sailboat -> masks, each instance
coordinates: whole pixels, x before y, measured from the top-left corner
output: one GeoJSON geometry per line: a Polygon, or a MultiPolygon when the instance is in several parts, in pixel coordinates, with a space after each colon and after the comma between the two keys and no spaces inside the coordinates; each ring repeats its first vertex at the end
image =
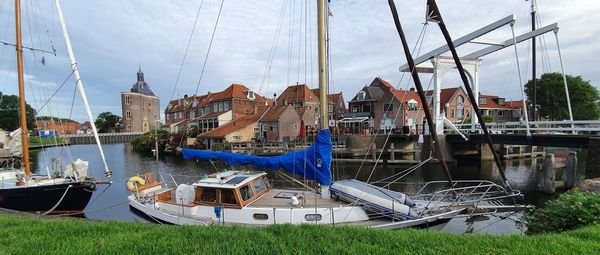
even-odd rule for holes
{"type": "Polygon", "coordinates": [[[46,175],[36,175],[32,174],[29,158],[28,135],[28,130],[26,118],[23,61],[22,50],[20,0],[16,0],[15,4],[16,30],[16,44],[18,76],[20,128],[12,132],[8,146],[14,160],[11,168],[0,169],[0,207],[8,209],[43,214],[61,214],[74,215],[83,213],[91,198],[97,184],[110,184],[111,173],[108,169],[87,99],[72,50],[59,0],[55,2],[74,77],[94,133],[98,147],[104,164],[105,172],[108,181],[100,181],[87,175],[88,162],[78,159],[65,167],[57,166],[54,172],[46,175]]]}
{"type": "MultiPolygon", "coordinates": [[[[127,185],[132,194],[128,197],[130,208],[156,221],[179,225],[211,225],[215,224],[230,225],[262,226],[277,224],[306,224],[351,225],[385,229],[390,229],[442,223],[461,214],[473,214],[519,210],[524,208],[505,203],[519,197],[518,193],[507,191],[504,187],[488,181],[453,181],[449,178],[449,188],[435,188],[440,182],[428,182],[415,193],[410,195],[353,179],[333,181],[331,172],[332,150],[331,134],[328,128],[327,85],[326,27],[325,23],[327,6],[327,0],[317,0],[320,107],[320,129],[313,144],[305,150],[294,151],[278,156],[267,157],[181,148],[182,158],[200,160],[219,160],[231,165],[250,165],[266,171],[282,170],[318,184],[318,188],[314,189],[308,186],[301,190],[273,188],[265,172],[251,171],[229,171],[213,173],[191,184],[178,184],[172,176],[147,173],[143,176],[132,176],[127,185]]],[[[431,115],[427,114],[428,122],[432,123],[431,115]]],[[[434,129],[430,128],[432,136],[436,136],[434,129]]]]}

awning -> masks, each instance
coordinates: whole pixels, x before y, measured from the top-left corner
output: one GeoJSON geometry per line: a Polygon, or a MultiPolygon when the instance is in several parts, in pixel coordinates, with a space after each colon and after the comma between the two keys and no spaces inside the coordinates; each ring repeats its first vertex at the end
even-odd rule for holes
{"type": "Polygon", "coordinates": [[[347,117],[342,119],[338,122],[345,123],[361,123],[367,121],[368,121],[369,117],[347,117]]]}

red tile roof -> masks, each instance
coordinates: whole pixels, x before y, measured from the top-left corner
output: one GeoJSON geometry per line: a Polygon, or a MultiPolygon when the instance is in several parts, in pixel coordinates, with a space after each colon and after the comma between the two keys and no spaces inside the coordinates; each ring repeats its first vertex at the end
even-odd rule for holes
{"type": "MultiPolygon", "coordinates": [[[[250,91],[245,85],[233,83],[223,91],[212,93],[208,92],[207,94],[198,96],[192,96],[190,97],[172,100],[169,103],[166,110],[168,112],[173,112],[206,106],[211,102],[215,101],[219,101],[229,99],[236,99],[249,100],[247,96],[247,92],[250,91]],[[183,103],[186,102],[193,102],[193,99],[196,99],[196,104],[194,105],[183,103]]],[[[255,97],[254,101],[261,102],[270,102],[272,101],[254,92],[255,97]]]]}
{"type": "MultiPolygon", "coordinates": [[[[441,106],[445,106],[452,98],[456,93],[458,90],[462,90],[462,87],[455,87],[451,88],[447,88],[441,89],[440,94],[440,104],[441,106]]],[[[433,94],[433,90],[427,90],[429,91],[425,91],[426,96],[432,96],[433,94]]]]}
{"type": "Polygon", "coordinates": [[[218,116],[221,116],[219,115],[226,113],[224,112],[212,112],[214,113],[210,113],[202,116],[197,119],[199,119],[203,120],[207,119],[211,119],[218,118],[218,116]]]}
{"type": "Polygon", "coordinates": [[[280,116],[284,113],[289,106],[287,105],[283,106],[273,106],[268,109],[266,113],[264,113],[264,114],[260,120],[263,121],[278,121],[280,116]]]}
{"type": "Polygon", "coordinates": [[[199,135],[200,138],[223,138],[227,135],[233,132],[247,127],[250,125],[257,123],[261,115],[259,112],[258,114],[254,114],[245,116],[237,119],[228,123],[206,132],[199,135]]]}
{"type": "Polygon", "coordinates": [[[276,102],[279,106],[287,104],[291,104],[297,102],[318,102],[318,96],[314,94],[312,90],[308,86],[304,84],[299,84],[301,85],[296,85],[288,86],[283,92],[277,99],[276,102]]]}

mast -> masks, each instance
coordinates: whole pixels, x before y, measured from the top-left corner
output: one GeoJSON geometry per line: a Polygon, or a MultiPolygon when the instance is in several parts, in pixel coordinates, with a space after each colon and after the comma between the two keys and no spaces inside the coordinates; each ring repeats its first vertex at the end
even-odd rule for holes
{"type": "MultiPolygon", "coordinates": [[[[531,117],[532,115],[532,121],[536,121],[536,111],[537,91],[537,87],[536,83],[537,83],[536,79],[537,75],[536,70],[536,37],[532,37],[532,79],[533,93],[532,112],[531,117]]],[[[535,0],[528,0],[531,1],[531,21],[532,31],[535,31],[536,27],[536,22],[535,15],[536,17],[535,5],[535,0]]]]}
{"type": "Polygon", "coordinates": [[[502,178],[506,188],[510,191],[511,189],[508,183],[504,172],[504,168],[496,151],[493,146],[493,142],[491,138],[485,122],[481,116],[477,102],[478,102],[472,90],[457,52],[451,37],[446,27],[436,2],[435,0],[427,0],[427,10],[428,20],[432,21],[437,23],[442,33],[451,52],[457,68],[470,100],[485,136],[486,141],[491,151],[498,169],[502,178]]]}
{"type": "Polygon", "coordinates": [[[328,15],[326,11],[327,7],[327,0],[317,0],[317,16],[318,38],[318,59],[319,73],[320,109],[320,129],[328,129],[328,97],[327,99],[328,90],[327,53],[326,51],[327,37],[326,38],[327,33],[326,20],[328,15]]]}
{"type": "Polygon", "coordinates": [[[23,59],[22,52],[23,46],[22,46],[21,23],[20,0],[16,0],[15,3],[16,37],[17,67],[18,71],[19,102],[19,113],[21,133],[23,155],[22,155],[25,168],[25,173],[28,177],[31,175],[29,158],[28,137],[28,132],[26,114],[26,107],[24,85],[24,80],[23,59]]]}
{"type": "Polygon", "coordinates": [[[68,33],[61,8],[59,0],[55,0],[55,3],[57,10],[63,34],[64,39],[66,46],[73,74],[76,80],[76,85],[81,96],[87,115],[89,121],[102,159],[103,165],[104,163],[105,174],[107,178],[111,179],[112,175],[110,171],[106,162],[105,156],[100,141],[95,123],[93,117],[82,82],[80,76],[77,63],[75,59],[68,33]]]}
{"type": "Polygon", "coordinates": [[[398,13],[393,0],[387,0],[390,7],[397,31],[399,35],[402,42],[403,48],[411,74],[419,95],[420,99],[422,103],[430,133],[433,141],[434,147],[434,155],[438,158],[447,177],[450,187],[454,186],[452,178],[448,167],[446,164],[445,158],[441,150],[441,147],[438,139],[437,132],[434,126],[431,112],[419,77],[416,69],[414,60],[409,47],[403,30],[398,16],[398,13]]]}

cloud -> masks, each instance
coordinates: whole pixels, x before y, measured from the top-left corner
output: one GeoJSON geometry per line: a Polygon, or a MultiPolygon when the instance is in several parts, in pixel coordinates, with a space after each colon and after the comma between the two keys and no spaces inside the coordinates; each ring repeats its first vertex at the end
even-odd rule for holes
{"type": "MultiPolygon", "coordinates": [[[[120,113],[120,92],[129,90],[135,81],[138,64],[142,67],[151,88],[160,98],[163,110],[171,96],[196,13],[201,0],[155,1],[132,0],[128,1],[107,0],[101,1],[62,1],[64,13],[75,53],[94,113],[105,111],[120,113]]],[[[270,98],[274,93],[280,94],[286,85],[306,82],[311,86],[316,86],[317,56],[314,1],[298,1],[288,0],[266,1],[226,0],[202,81],[198,89],[199,93],[222,90],[231,83],[242,83],[270,98]],[[261,85],[282,7],[285,13],[268,84],[261,85]],[[299,29],[306,23],[310,24],[305,62],[305,40],[299,29]],[[311,15],[307,21],[300,13],[311,15]]],[[[402,76],[397,67],[405,63],[404,54],[394,27],[386,1],[348,0],[331,1],[330,34],[330,48],[334,90],[343,92],[347,101],[363,86],[378,76],[397,84],[402,76]]],[[[596,84],[600,78],[594,69],[595,59],[593,53],[600,50],[594,39],[600,30],[600,17],[594,14],[600,12],[600,4],[582,0],[570,1],[549,0],[538,3],[543,25],[558,21],[561,28],[559,34],[567,72],[580,75],[596,84]]],[[[497,0],[459,0],[455,1],[438,1],[452,36],[457,38],[514,12],[517,18],[516,29],[518,35],[529,30],[529,2],[497,0]]],[[[45,56],[47,63],[44,72],[31,73],[31,79],[48,79],[54,87],[70,73],[58,21],[51,1],[36,1],[25,7],[31,19],[24,17],[24,41],[49,49],[48,39],[52,39],[59,56],[45,56]],[[49,35],[43,32],[47,28],[49,35]]],[[[220,2],[205,0],[178,86],[174,97],[194,94],[201,72],[220,2]]],[[[513,99],[520,98],[519,84],[515,68],[514,51],[510,48],[484,57],[481,69],[481,92],[513,99]]],[[[396,1],[402,22],[410,43],[414,44],[423,25],[426,1],[396,1]]],[[[13,48],[1,45],[3,57],[0,66],[0,89],[16,94],[16,81],[13,48]]],[[[10,18],[0,20],[0,40],[12,41],[14,21],[10,1],[2,1],[0,15],[10,18]]],[[[539,52],[547,52],[546,71],[559,71],[558,58],[553,34],[545,35],[546,47],[539,52]]],[[[443,39],[435,24],[429,24],[420,52],[424,53],[443,44],[443,39]]],[[[529,43],[521,43],[519,49],[524,80],[530,79],[529,43]]],[[[63,113],[70,107],[73,85],[57,96],[58,109],[63,113]]],[[[505,28],[485,36],[485,40],[496,41],[510,39],[510,29],[505,28]]],[[[461,84],[456,73],[450,73],[444,80],[444,88],[461,84]]],[[[32,71],[35,65],[39,67],[40,56],[34,58],[29,52],[26,56],[27,71],[32,71]]],[[[468,45],[458,49],[462,55],[483,46],[468,45]]],[[[77,120],[85,120],[85,115],[79,106],[73,114],[77,120]]],[[[405,88],[411,86],[406,75],[400,87],[405,88]]],[[[422,75],[423,82],[428,83],[430,76],[422,75]]]]}

